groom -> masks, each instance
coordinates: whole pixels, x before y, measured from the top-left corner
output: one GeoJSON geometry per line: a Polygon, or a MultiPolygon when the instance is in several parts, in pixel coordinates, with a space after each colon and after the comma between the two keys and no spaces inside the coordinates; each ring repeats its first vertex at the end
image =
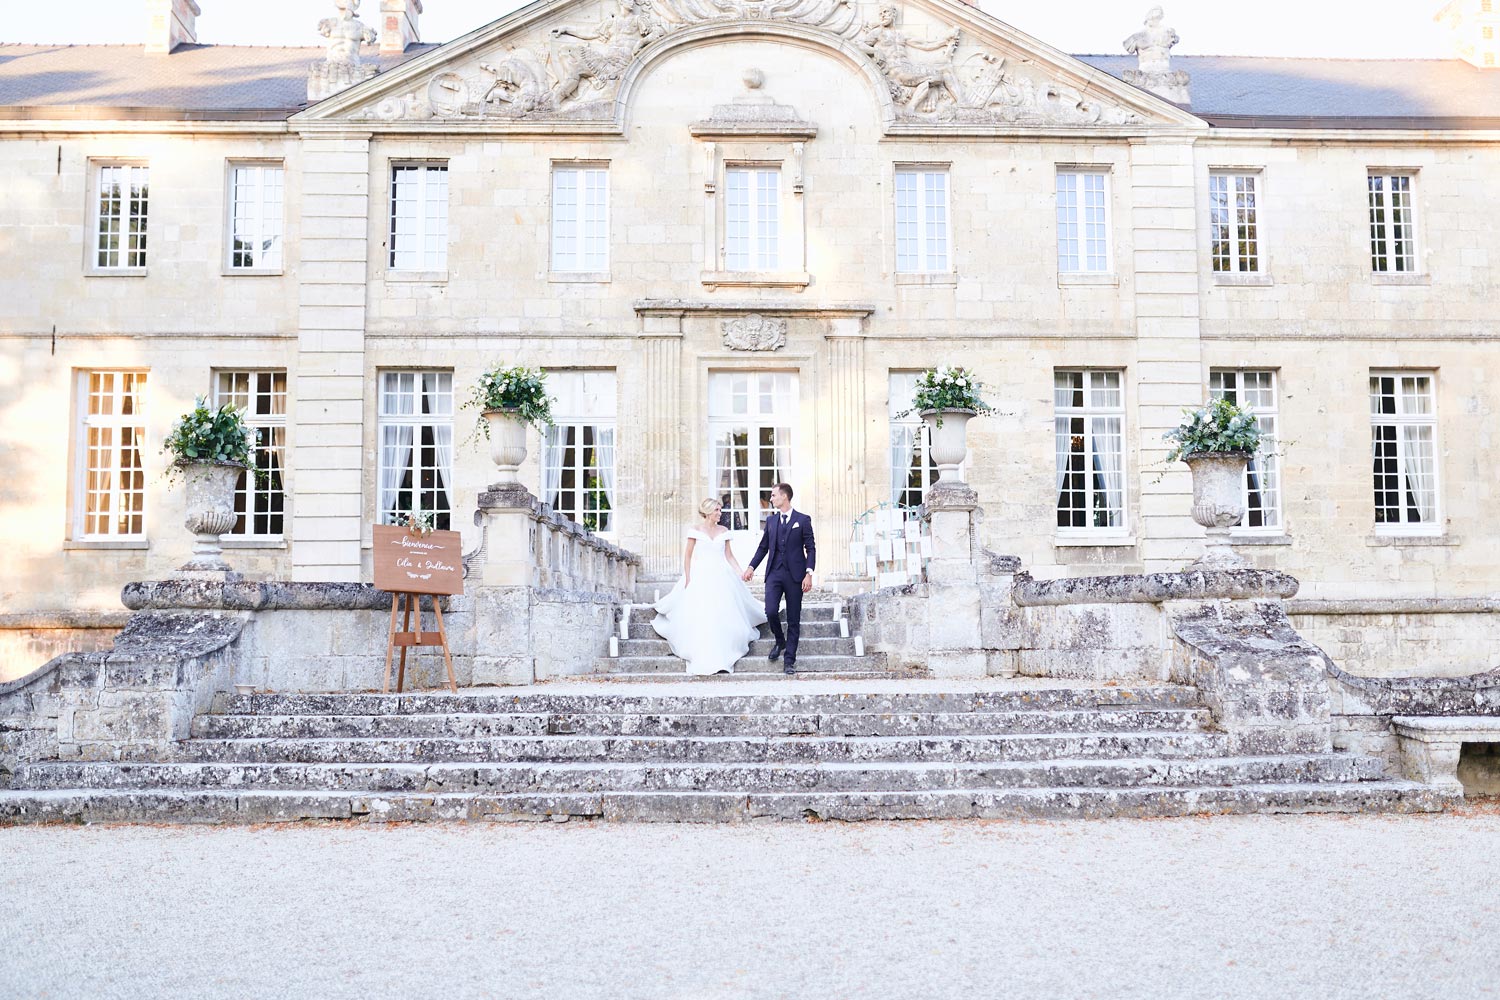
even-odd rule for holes
{"type": "Polygon", "coordinates": [[[812,590],[812,573],[815,567],[816,549],[811,519],[791,507],[793,492],[791,485],[781,483],[772,489],[770,496],[774,512],[767,518],[761,541],[742,579],[749,582],[762,561],[767,559],[765,591],[765,610],[776,644],[768,658],[773,663],[785,653],[784,673],[793,675],[799,642],[802,595],[812,590]],[[780,608],[784,596],[787,610],[787,629],[784,637],[781,627],[780,608]]]}

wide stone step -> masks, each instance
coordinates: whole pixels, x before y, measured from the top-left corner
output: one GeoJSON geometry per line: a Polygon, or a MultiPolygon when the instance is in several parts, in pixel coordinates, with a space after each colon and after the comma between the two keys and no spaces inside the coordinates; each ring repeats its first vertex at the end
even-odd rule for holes
{"type": "Polygon", "coordinates": [[[1113,709],[1167,709],[1203,707],[1196,688],[1176,685],[1019,687],[987,688],[981,685],[945,687],[923,680],[863,681],[831,691],[821,678],[753,678],[753,692],[704,694],[697,691],[704,687],[719,693],[730,676],[699,679],[678,689],[653,684],[649,692],[621,681],[618,692],[598,683],[557,682],[518,689],[469,689],[458,693],[430,692],[400,694],[226,694],[215,698],[214,712],[227,715],[373,715],[547,713],[592,714],[733,714],[968,713],[1113,709]]]}
{"type": "MultiPolygon", "coordinates": [[[[873,672],[885,666],[882,654],[868,654],[862,658],[849,655],[803,655],[800,650],[794,667],[798,672],[815,673],[846,671],[873,672]]],[[[596,672],[600,674],[621,673],[685,672],[685,661],[670,655],[644,656],[622,656],[616,657],[601,657],[596,660],[596,672]]],[[[771,662],[762,654],[743,657],[735,662],[732,669],[736,673],[783,673],[782,661],[771,662]]]]}
{"type": "Polygon", "coordinates": [[[1327,754],[1254,758],[1074,760],[972,763],[714,764],[497,763],[477,764],[441,763],[154,763],[78,762],[23,765],[15,774],[12,790],[256,790],[533,793],[550,795],[607,792],[707,791],[752,794],[804,791],[837,792],[908,792],[1018,788],[1096,788],[1177,787],[1279,783],[1311,784],[1354,783],[1383,780],[1380,761],[1355,755],[1327,754]]]}
{"type": "Polygon", "coordinates": [[[189,740],[173,746],[175,761],[224,762],[324,762],[328,763],[517,762],[758,763],[1027,761],[1061,759],[1106,759],[1142,756],[1184,758],[1221,754],[1226,746],[1225,736],[1207,733],[1048,733],[1007,736],[876,736],[854,737],[792,736],[764,737],[720,736],[503,736],[480,738],[392,738],[189,740]]]}
{"type": "Polygon", "coordinates": [[[589,680],[601,683],[645,683],[655,685],[699,685],[722,682],[747,686],[764,683],[771,675],[790,684],[835,681],[873,681],[926,677],[925,673],[885,668],[875,670],[828,671],[812,674],[802,672],[789,676],[776,673],[757,672],[703,676],[690,675],[680,672],[663,672],[631,673],[627,671],[589,675],[589,680]]]}
{"type": "MultiPolygon", "coordinates": [[[[799,662],[805,657],[823,655],[854,656],[855,646],[852,638],[829,637],[825,638],[810,638],[805,636],[799,639],[799,662]]],[[[661,638],[623,640],[619,645],[619,655],[623,657],[672,657],[673,653],[667,641],[661,638]]],[[[767,638],[752,641],[746,654],[747,658],[758,656],[764,658],[774,649],[774,640],[767,638]]]]}
{"type": "MultiPolygon", "coordinates": [[[[804,618],[801,624],[801,638],[804,643],[810,639],[841,638],[840,624],[832,621],[809,621],[804,618]]],[[[660,637],[650,622],[654,615],[648,614],[633,613],[628,626],[629,640],[659,640],[660,637]]],[[[764,641],[773,638],[768,624],[760,626],[760,636],[764,641]]]]}
{"type": "Polygon", "coordinates": [[[1212,724],[1211,714],[1204,709],[951,713],[616,714],[566,713],[328,715],[204,715],[194,720],[194,737],[218,739],[268,739],[529,736],[560,735],[633,736],[914,736],[1155,731],[1193,733],[1212,724]]]}

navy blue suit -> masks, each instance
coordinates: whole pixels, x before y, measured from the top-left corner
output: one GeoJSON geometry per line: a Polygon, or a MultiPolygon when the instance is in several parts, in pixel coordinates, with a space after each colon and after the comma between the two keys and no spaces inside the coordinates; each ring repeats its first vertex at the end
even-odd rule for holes
{"type": "Polygon", "coordinates": [[[789,510],[784,528],[780,512],[774,511],[768,516],[760,543],[750,563],[751,570],[757,569],[766,560],[765,608],[768,621],[777,645],[783,648],[787,667],[795,664],[800,634],[800,620],[803,577],[815,568],[816,556],[815,538],[811,519],[801,512],[789,510]],[[780,614],[783,597],[786,603],[787,623],[785,635],[781,627],[780,614]]]}

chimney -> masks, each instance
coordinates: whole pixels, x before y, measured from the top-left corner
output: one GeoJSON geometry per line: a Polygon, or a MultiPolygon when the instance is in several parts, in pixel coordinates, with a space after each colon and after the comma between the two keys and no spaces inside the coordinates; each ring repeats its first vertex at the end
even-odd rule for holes
{"type": "Polygon", "coordinates": [[[410,45],[420,42],[418,19],[423,10],[422,0],[380,0],[379,54],[384,55],[400,54],[410,45]]]}
{"type": "Polygon", "coordinates": [[[182,44],[197,44],[196,18],[202,12],[195,0],[146,0],[147,28],[145,50],[146,54],[168,54],[182,44]]]}
{"type": "Polygon", "coordinates": [[[1500,25],[1500,4],[1492,0],[1454,0],[1438,11],[1435,19],[1449,29],[1458,57],[1481,69],[1500,69],[1500,25]]]}

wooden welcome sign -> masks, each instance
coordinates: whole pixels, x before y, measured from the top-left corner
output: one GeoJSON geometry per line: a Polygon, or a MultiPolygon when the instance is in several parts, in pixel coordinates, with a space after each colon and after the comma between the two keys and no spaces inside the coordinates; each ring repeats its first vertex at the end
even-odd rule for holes
{"type": "Polygon", "coordinates": [[[463,574],[460,533],[453,531],[434,531],[419,533],[402,526],[374,525],[373,530],[373,559],[375,588],[393,593],[383,692],[389,692],[393,655],[396,649],[400,649],[397,691],[403,690],[407,651],[414,646],[440,646],[444,655],[450,690],[457,692],[455,675],[439,600],[439,596],[463,594],[463,574]],[[422,632],[420,597],[430,594],[437,627],[435,632],[422,632]],[[398,630],[398,610],[404,605],[403,626],[398,630]],[[418,626],[413,632],[411,619],[415,605],[418,626]]]}

